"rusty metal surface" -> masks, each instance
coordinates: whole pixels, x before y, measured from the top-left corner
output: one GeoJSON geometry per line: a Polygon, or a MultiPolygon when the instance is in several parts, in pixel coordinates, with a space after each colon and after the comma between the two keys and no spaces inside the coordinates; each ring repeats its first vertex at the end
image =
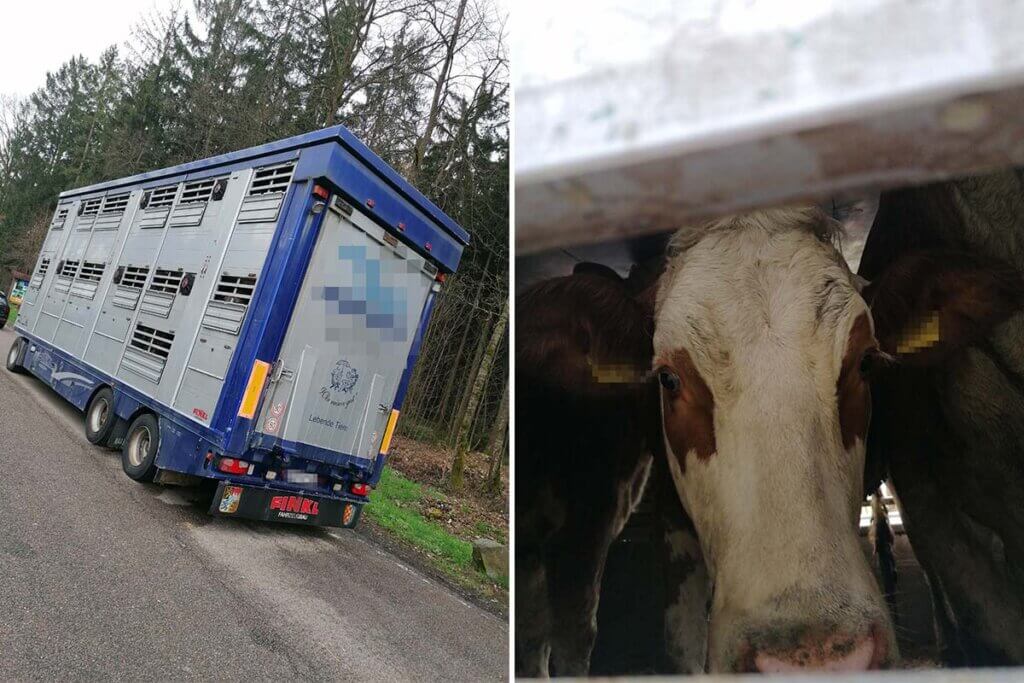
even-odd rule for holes
{"type": "MultiPolygon", "coordinates": [[[[631,63],[616,63],[613,57],[576,67],[564,80],[520,73],[515,105],[516,243],[522,253],[665,231],[699,218],[769,204],[833,196],[842,192],[924,182],[1024,161],[1024,54],[1018,37],[1024,34],[1024,6],[1013,0],[932,0],[928,2],[881,0],[826,4],[826,12],[759,30],[723,20],[738,3],[724,0],[699,20],[667,14],[644,50],[627,50],[631,63]]],[[[581,21],[568,31],[585,46],[603,40],[581,21]]],[[[532,24],[518,28],[524,49],[531,41],[532,24]]],[[[745,0],[756,12],[777,3],[745,0]]]]}

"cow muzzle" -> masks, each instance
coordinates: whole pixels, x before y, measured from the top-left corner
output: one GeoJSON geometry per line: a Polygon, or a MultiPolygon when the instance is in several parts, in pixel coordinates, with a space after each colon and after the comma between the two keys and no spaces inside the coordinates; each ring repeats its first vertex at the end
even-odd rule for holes
{"type": "Polygon", "coordinates": [[[847,672],[879,669],[887,667],[891,658],[886,626],[879,624],[872,627],[869,632],[856,635],[840,632],[810,632],[785,644],[755,646],[748,642],[741,645],[735,670],[739,672],[788,673],[811,671],[847,672]]]}

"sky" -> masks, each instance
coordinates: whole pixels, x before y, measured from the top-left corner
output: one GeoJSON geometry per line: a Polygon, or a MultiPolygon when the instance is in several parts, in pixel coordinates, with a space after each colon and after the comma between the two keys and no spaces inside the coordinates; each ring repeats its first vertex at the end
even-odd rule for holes
{"type": "MultiPolygon", "coordinates": [[[[16,0],[4,3],[4,19],[0,23],[0,94],[26,97],[45,84],[46,73],[54,71],[73,56],[80,54],[93,61],[108,47],[115,44],[122,50],[131,37],[133,28],[144,17],[180,4],[185,9],[192,4],[187,0],[46,0],[45,11],[40,11],[40,0],[16,0]]],[[[500,12],[509,12],[512,0],[493,0],[500,12]]]]}
{"type": "Polygon", "coordinates": [[[80,54],[94,61],[109,45],[116,44],[120,49],[130,39],[133,27],[145,16],[157,10],[164,10],[174,5],[176,0],[47,0],[45,4],[38,1],[4,2],[4,19],[0,24],[0,93],[24,98],[45,84],[45,73],[54,71],[73,56],[80,54]]]}

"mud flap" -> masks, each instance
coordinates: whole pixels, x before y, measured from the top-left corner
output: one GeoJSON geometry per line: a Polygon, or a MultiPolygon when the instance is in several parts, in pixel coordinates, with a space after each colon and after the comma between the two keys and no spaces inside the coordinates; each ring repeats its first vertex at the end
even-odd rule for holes
{"type": "Polygon", "coordinates": [[[212,515],[317,526],[354,527],[360,517],[362,505],[342,500],[280,490],[242,486],[221,481],[218,486],[209,510],[212,515]]]}

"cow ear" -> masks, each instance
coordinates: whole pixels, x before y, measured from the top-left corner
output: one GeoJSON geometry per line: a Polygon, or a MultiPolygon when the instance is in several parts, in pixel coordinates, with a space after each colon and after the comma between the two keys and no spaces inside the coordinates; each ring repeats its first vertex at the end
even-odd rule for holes
{"type": "Polygon", "coordinates": [[[995,326],[1023,307],[1022,280],[1018,273],[1004,264],[961,252],[941,250],[928,250],[909,253],[898,259],[861,291],[872,312],[876,336],[883,351],[896,356],[902,365],[925,366],[938,363],[956,351],[981,339],[995,326]]]}

